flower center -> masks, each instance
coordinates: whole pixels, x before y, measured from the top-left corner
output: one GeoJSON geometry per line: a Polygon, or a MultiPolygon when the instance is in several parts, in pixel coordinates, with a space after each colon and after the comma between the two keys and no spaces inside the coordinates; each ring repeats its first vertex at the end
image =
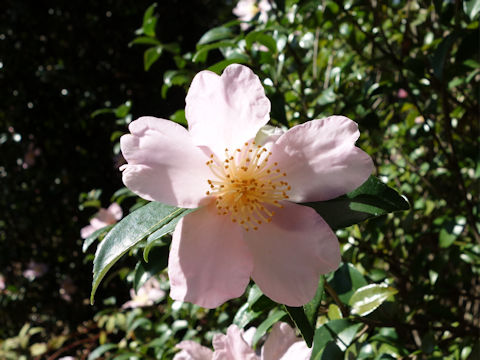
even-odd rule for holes
{"type": "Polygon", "coordinates": [[[221,161],[214,154],[210,155],[210,160],[206,162],[215,178],[208,180],[210,190],[205,193],[216,197],[216,205],[219,215],[230,215],[232,222],[239,223],[246,231],[250,229],[257,230],[259,225],[270,222],[275,213],[271,208],[276,207],[283,208],[280,201],[290,198],[286,192],[292,189],[287,182],[283,180],[287,175],[278,168],[278,163],[269,161],[272,153],[263,147],[252,142],[246,142],[243,147],[232,151],[225,149],[225,160],[221,161]]]}

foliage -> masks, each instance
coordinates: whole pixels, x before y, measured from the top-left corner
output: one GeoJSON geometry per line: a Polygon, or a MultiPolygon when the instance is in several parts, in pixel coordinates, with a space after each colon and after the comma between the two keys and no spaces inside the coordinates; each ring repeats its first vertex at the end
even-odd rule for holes
{"type": "MultiPolygon", "coordinates": [[[[146,46],[143,59],[145,71],[151,72],[168,58],[172,68],[163,72],[162,98],[166,99],[174,92],[186,91],[194,74],[207,68],[218,73],[230,63],[246,63],[260,76],[272,105],[272,124],[286,127],[332,114],[342,114],[358,122],[362,134],[357,144],[374,158],[377,174],[370,181],[377,190],[359,190],[326,204],[312,204],[331,224],[340,217],[328,216],[328,208],[361,213],[351,221],[334,226],[342,246],[342,267],[322,279],[315,300],[301,308],[289,308],[273,303],[252,284],[245,296],[209,311],[190,304],[177,303],[167,298],[152,307],[122,311],[115,296],[103,300],[103,311],[94,318],[88,336],[90,358],[172,358],[176,342],[192,338],[208,347],[214,332],[223,332],[232,322],[243,328],[256,325],[255,341],[259,343],[274,322],[281,320],[295,324],[308,344],[313,343],[312,359],[388,359],[392,358],[475,359],[480,358],[480,284],[479,185],[480,169],[478,165],[480,54],[478,1],[402,1],[346,0],[342,1],[286,0],[273,2],[266,24],[254,17],[245,31],[237,20],[215,25],[196,38],[195,48],[185,48],[179,39],[160,40],[156,9],[152,5],[138,21],[142,26],[131,44],[135,47],[146,46]],[[398,194],[382,183],[394,188],[408,199],[412,209],[391,214],[392,210],[407,210],[398,194]],[[388,193],[395,199],[389,208],[388,193]]],[[[164,264],[170,237],[167,232],[154,233],[158,226],[146,231],[133,231],[138,237],[124,245],[121,253],[130,253],[119,260],[112,275],[96,291],[100,294],[116,275],[138,288],[138,280],[157,275],[166,290],[168,285],[162,266],[152,267],[156,263],[164,264]],[[144,257],[146,245],[151,253],[144,257]]],[[[122,189],[112,198],[131,210],[130,220],[150,206],[122,189]]],[[[118,154],[118,136],[126,131],[124,125],[132,118],[130,104],[125,98],[125,105],[111,111],[120,121],[111,138],[118,154]]],[[[171,109],[172,120],[186,125],[183,108],[180,104],[177,109],[171,109]]],[[[109,232],[98,245],[98,254],[106,247],[120,223],[109,232]]],[[[99,197],[85,195],[86,204],[99,197]]],[[[149,87],[158,87],[158,81],[151,81],[149,87]]]]}

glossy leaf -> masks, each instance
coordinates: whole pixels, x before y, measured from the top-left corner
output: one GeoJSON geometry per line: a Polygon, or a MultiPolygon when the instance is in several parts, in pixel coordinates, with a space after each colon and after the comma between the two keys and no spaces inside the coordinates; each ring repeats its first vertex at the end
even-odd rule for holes
{"type": "Polygon", "coordinates": [[[303,205],[309,206],[316,210],[333,229],[339,229],[353,225],[374,217],[397,211],[409,210],[410,206],[407,200],[374,176],[370,176],[368,180],[357,189],[345,195],[326,201],[311,203],[304,203],[303,205]]]}
{"type": "Polygon", "coordinates": [[[152,5],[148,7],[144,14],[143,20],[142,31],[145,35],[152,37],[156,36],[155,35],[155,28],[157,20],[157,18],[153,15],[155,8],[158,4],[154,3],[152,5]]]}
{"type": "Polygon", "coordinates": [[[153,276],[158,274],[168,266],[169,247],[165,245],[166,246],[158,246],[152,249],[150,253],[150,257],[152,261],[148,262],[142,261],[138,262],[135,271],[134,284],[134,288],[136,293],[144,283],[153,276]]]}
{"type": "Polygon", "coordinates": [[[320,279],[318,288],[314,297],[310,302],[306,304],[302,307],[295,307],[285,306],[288,313],[296,325],[305,341],[310,348],[312,346],[313,338],[319,309],[324,292],[324,288],[323,284],[324,280],[323,275],[320,279]]]}
{"type": "Polygon", "coordinates": [[[159,58],[163,51],[163,47],[159,45],[158,46],[152,47],[148,49],[144,52],[144,65],[145,71],[148,71],[150,68],[156,61],[159,58]]]}
{"type": "Polygon", "coordinates": [[[145,262],[149,262],[149,252],[162,237],[169,233],[173,232],[178,222],[181,218],[189,213],[193,212],[196,209],[185,209],[181,216],[179,216],[170,221],[154,232],[148,236],[145,248],[143,254],[145,262]]]}
{"type": "Polygon", "coordinates": [[[82,252],[85,253],[93,242],[102,235],[109,231],[113,226],[114,225],[109,225],[97,230],[94,232],[84,240],[82,248],[82,252]]]}
{"type": "Polygon", "coordinates": [[[86,360],[94,360],[99,358],[105,353],[113,349],[115,349],[119,346],[117,344],[109,343],[101,345],[94,350],[88,355],[88,359],[86,360]]]}
{"type": "Polygon", "coordinates": [[[376,309],[389,297],[397,293],[397,290],[385,284],[371,284],[362,287],[356,290],[349,300],[349,304],[352,308],[351,309],[351,313],[360,316],[364,316],[372,312],[376,309]]]}
{"type": "Polygon", "coordinates": [[[95,293],[101,281],[109,269],[128,251],[149,235],[156,230],[184,213],[185,209],[178,208],[157,202],[151,202],[133,212],[120,221],[107,235],[98,246],[94,260],[92,289],[90,301],[93,303],[95,293]]]}
{"type": "Polygon", "coordinates": [[[270,35],[266,34],[262,31],[253,31],[255,32],[250,32],[245,38],[247,49],[251,49],[253,44],[257,42],[258,43],[264,46],[273,53],[277,53],[277,47],[276,42],[270,35]]]}
{"type": "Polygon", "coordinates": [[[248,296],[247,301],[237,312],[234,317],[233,324],[237,325],[238,327],[243,328],[263,313],[270,311],[276,304],[262,293],[258,286],[254,284],[251,287],[248,292],[248,296]]]}
{"type": "Polygon", "coordinates": [[[345,303],[348,303],[351,297],[356,290],[362,287],[367,285],[367,282],[363,276],[352,264],[343,263],[333,274],[333,278],[328,282],[337,294],[340,300],[345,303]]]}
{"type": "Polygon", "coordinates": [[[198,45],[201,45],[229,38],[231,37],[233,33],[231,28],[227,27],[217,27],[208,31],[202,36],[198,42],[198,45]]]}
{"type": "Polygon", "coordinates": [[[276,322],[280,320],[285,316],[287,315],[287,312],[278,309],[273,312],[273,313],[269,315],[267,319],[262,322],[258,327],[253,337],[252,343],[255,347],[256,344],[260,339],[276,322]]]}
{"type": "Polygon", "coordinates": [[[480,11],[480,0],[464,0],[463,3],[464,12],[467,14],[471,21],[472,20],[473,20],[480,11]]]}
{"type": "Polygon", "coordinates": [[[337,320],[332,320],[322,325],[316,330],[314,338],[314,344],[311,359],[314,360],[325,360],[336,359],[340,353],[343,353],[351,344],[362,324],[354,324],[345,319],[341,319],[337,320]]]}

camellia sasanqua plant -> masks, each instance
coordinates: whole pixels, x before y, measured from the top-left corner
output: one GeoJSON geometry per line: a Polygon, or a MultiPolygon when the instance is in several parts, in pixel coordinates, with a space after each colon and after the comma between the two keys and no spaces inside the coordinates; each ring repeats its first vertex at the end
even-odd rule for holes
{"type": "Polygon", "coordinates": [[[140,206],[106,233],[95,254],[92,299],[107,271],[126,253],[142,256],[135,271],[135,287],[139,289],[149,276],[160,274],[171,290],[165,314],[185,300],[211,310],[190,309],[187,316],[198,319],[202,329],[175,339],[182,351],[188,350],[183,340],[210,346],[213,332],[229,335],[229,325],[246,330],[255,326],[254,338],[238,340],[245,349],[260,349],[282,320],[296,326],[313,359],[379,359],[427,357],[466,359],[475,355],[475,316],[457,316],[463,309],[455,300],[476,306],[464,284],[452,300],[445,290],[458,275],[443,274],[449,259],[465,274],[475,274],[478,247],[472,181],[476,168],[467,158],[457,171],[459,155],[472,152],[468,138],[461,146],[457,134],[474,130],[471,91],[477,84],[473,53],[467,48],[479,26],[475,7],[468,2],[454,11],[445,1],[427,5],[413,2],[385,5],[375,2],[287,1],[254,8],[251,15],[212,29],[201,37],[194,52],[182,54],[173,44],[162,44],[150,28],[155,18],[153,6],[145,14],[143,31],[133,43],[152,46],[145,52],[145,68],[150,69],[161,54],[170,53],[178,68],[164,73],[164,96],[173,85],[187,88],[186,108],[177,110],[170,121],[146,117],[133,121],[119,144],[127,163],[122,170],[125,186],[141,197],[140,206]],[[454,184],[461,200],[436,192],[435,184],[454,184]],[[410,211],[407,200],[386,183],[408,196],[415,211],[410,211]],[[447,201],[456,211],[441,210],[447,201]],[[432,22],[427,14],[438,18],[438,23],[432,22]],[[355,122],[363,129],[360,138],[355,122]]]}
{"type": "MultiPolygon", "coordinates": [[[[165,234],[173,232],[168,264],[170,295],[174,300],[187,301],[206,308],[216,308],[231,299],[243,295],[252,278],[260,291],[276,303],[284,305],[286,311],[299,328],[308,346],[312,346],[316,322],[316,311],[310,311],[310,320],[306,315],[304,306],[318,308],[324,285],[321,275],[334,271],[339,267],[341,259],[339,243],[332,230],[393,211],[409,209],[408,202],[393,190],[371,175],[374,168],[371,158],[354,144],[360,135],[356,122],[342,116],[333,116],[308,122],[285,131],[280,128],[268,127],[270,103],[257,76],[246,66],[233,64],[226,67],[221,76],[209,71],[200,72],[194,79],[187,95],[186,115],[189,122],[189,131],[172,121],[143,116],[129,125],[130,133],[120,139],[122,153],[128,163],[121,167],[124,185],[139,196],[151,202],[124,218],[102,240],[95,255],[92,300],[97,287],[108,270],[123,254],[137,246],[143,247],[144,258],[150,262],[165,263],[163,259],[149,259],[149,252],[165,234]]],[[[371,312],[397,290],[385,284],[371,284],[359,288],[351,297],[357,300],[350,305],[360,314],[371,312]]],[[[329,287],[331,293],[337,296],[335,290],[329,287]]]]}

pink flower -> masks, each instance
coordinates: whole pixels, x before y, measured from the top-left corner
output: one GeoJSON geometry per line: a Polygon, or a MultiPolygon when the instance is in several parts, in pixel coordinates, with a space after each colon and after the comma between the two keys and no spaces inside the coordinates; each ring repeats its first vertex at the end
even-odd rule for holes
{"type": "Polygon", "coordinates": [[[81,236],[84,240],[96,231],[108,225],[114,224],[122,218],[123,214],[121,207],[116,203],[112,203],[107,209],[101,208],[97,214],[90,220],[90,225],[85,226],[81,230],[81,236]]]}
{"type": "Polygon", "coordinates": [[[160,300],[165,296],[165,292],[160,288],[160,283],[156,278],[152,277],[143,284],[136,294],[134,289],[132,289],[130,291],[131,300],[122,305],[122,309],[129,308],[133,308],[149,306],[160,300]]]}
{"type": "Polygon", "coordinates": [[[6,287],[5,279],[4,275],[0,274],[0,291],[4,290],[6,287]]]}
{"type": "Polygon", "coordinates": [[[295,336],[295,332],[287,323],[279,322],[274,325],[258,356],[252,348],[251,341],[256,329],[251,327],[246,333],[235,325],[231,325],[227,330],[227,335],[216,334],[213,339],[213,343],[214,351],[193,341],[181,341],[176,347],[182,350],[174,356],[174,360],[218,360],[222,359],[235,360],[306,360],[310,359],[312,350],[308,348],[305,342],[295,336]]]}
{"type": "Polygon", "coordinates": [[[42,263],[38,263],[34,261],[30,261],[26,270],[23,271],[23,276],[29,280],[29,281],[33,281],[33,280],[42,276],[48,271],[48,267],[46,264],[42,263]]]}
{"type": "MultiPolygon", "coordinates": [[[[268,19],[268,11],[271,10],[271,6],[268,0],[260,0],[259,2],[256,0],[240,0],[232,11],[240,20],[247,22],[251,20],[259,13],[259,22],[266,23],[268,19]]],[[[246,23],[241,23],[241,27],[244,31],[250,26],[246,23]]]]}
{"type": "Polygon", "coordinates": [[[397,97],[401,99],[407,98],[408,96],[408,92],[402,88],[400,88],[397,93],[397,97]]]}
{"type": "Polygon", "coordinates": [[[258,132],[269,120],[270,103],[258,78],[249,68],[236,64],[227,67],[221,76],[203,70],[194,78],[186,98],[186,114],[189,124],[189,131],[171,121],[149,117],[143,117],[131,123],[128,130],[132,133],[121,137],[121,149],[128,163],[122,167],[124,185],[143,198],[185,208],[200,208],[181,219],[174,231],[169,259],[170,295],[175,300],[188,301],[207,308],[214,308],[228,300],[242,295],[251,277],[265,294],[276,302],[293,306],[303,305],[314,297],[320,275],[336,269],[340,261],[339,242],[330,227],[312,208],[296,204],[331,199],[355,189],[367,179],[373,170],[372,158],[354,145],[359,136],[357,124],[346,117],[334,116],[296,126],[285,133],[275,133],[271,139],[262,132],[261,141],[254,141],[258,132]]]}

